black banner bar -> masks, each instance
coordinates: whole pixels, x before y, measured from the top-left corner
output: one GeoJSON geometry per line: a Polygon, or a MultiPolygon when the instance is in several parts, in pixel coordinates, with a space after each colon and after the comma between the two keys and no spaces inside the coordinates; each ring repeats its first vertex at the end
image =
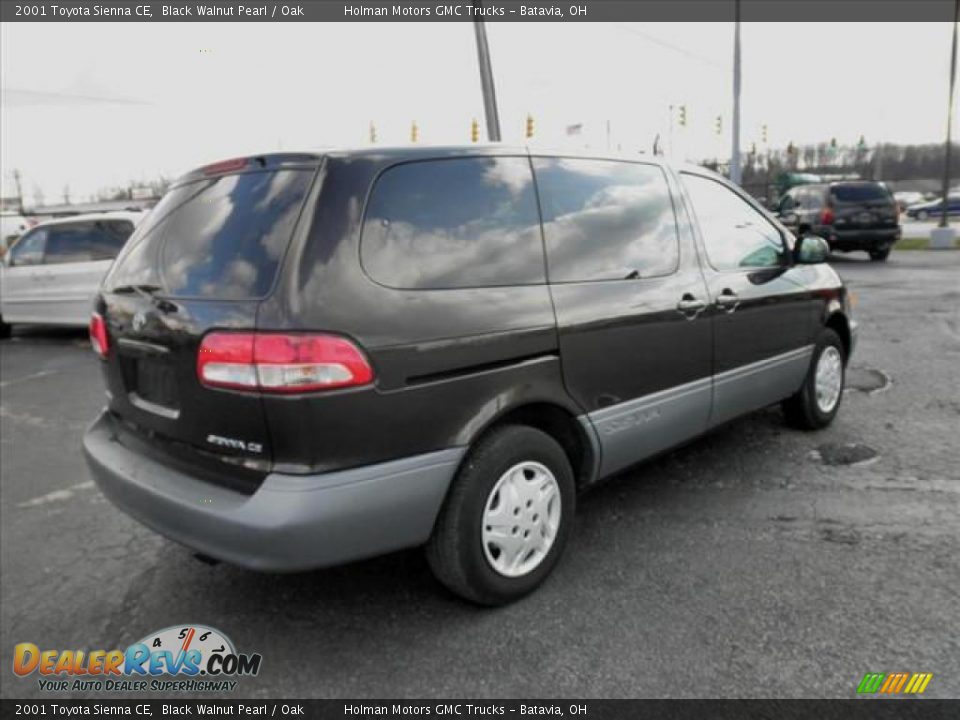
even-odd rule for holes
{"type": "MultiPolygon", "coordinates": [[[[481,17],[486,21],[531,22],[733,21],[735,0],[531,0],[524,2],[513,0],[484,0],[479,12],[472,2],[447,3],[425,0],[354,0],[291,0],[287,2],[260,0],[210,0],[206,2],[105,0],[97,2],[72,0],[50,2],[45,0],[17,2],[5,0],[0,4],[0,19],[4,22],[87,22],[119,21],[162,22],[348,22],[471,21],[481,17]]],[[[817,21],[840,22],[873,21],[952,21],[954,0],[741,0],[741,20],[746,21],[817,21]]]]}
{"type": "Polygon", "coordinates": [[[316,718],[322,720],[357,720],[361,718],[425,718],[449,720],[503,718],[522,720],[553,718],[596,720],[619,720],[631,718],[650,720],[879,720],[960,718],[960,700],[909,699],[797,700],[454,700],[162,700],[45,700],[40,701],[3,699],[0,704],[2,718],[69,718],[90,716],[154,718],[185,717],[276,718],[316,718]]]}

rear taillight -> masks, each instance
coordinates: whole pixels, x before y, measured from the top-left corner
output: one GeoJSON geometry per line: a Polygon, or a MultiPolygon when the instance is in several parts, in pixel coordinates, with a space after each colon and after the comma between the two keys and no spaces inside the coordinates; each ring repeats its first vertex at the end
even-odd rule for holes
{"type": "Polygon", "coordinates": [[[89,327],[89,334],[92,347],[99,357],[103,359],[107,356],[109,349],[109,341],[106,324],[104,318],[98,313],[94,312],[91,316],[89,327]]]}
{"type": "Polygon", "coordinates": [[[257,390],[269,393],[297,393],[364,385],[373,382],[373,370],[363,353],[354,343],[342,337],[318,334],[296,334],[215,332],[207,335],[202,341],[197,360],[197,374],[201,383],[208,386],[241,390],[257,390]]]}
{"type": "Polygon", "coordinates": [[[830,207],[825,207],[821,212],[819,222],[823,225],[829,225],[834,223],[835,217],[834,210],[830,207]]]}

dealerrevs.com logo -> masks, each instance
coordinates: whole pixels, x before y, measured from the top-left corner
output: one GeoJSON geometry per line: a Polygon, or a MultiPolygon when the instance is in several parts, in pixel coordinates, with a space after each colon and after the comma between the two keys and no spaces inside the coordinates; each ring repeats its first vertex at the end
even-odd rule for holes
{"type": "Polygon", "coordinates": [[[101,691],[116,692],[159,691],[166,692],[233,691],[238,683],[237,677],[258,675],[262,655],[238,653],[230,639],[221,632],[208,626],[193,624],[169,627],[151,634],[122,650],[42,650],[34,643],[19,643],[14,648],[13,670],[18,677],[26,678],[37,673],[40,690],[53,692],[68,691],[101,691]]]}

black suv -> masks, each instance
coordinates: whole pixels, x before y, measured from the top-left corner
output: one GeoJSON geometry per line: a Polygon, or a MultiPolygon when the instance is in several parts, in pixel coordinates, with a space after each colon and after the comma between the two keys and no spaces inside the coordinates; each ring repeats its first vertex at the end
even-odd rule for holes
{"type": "Polygon", "coordinates": [[[805,185],[791,189],[780,200],[778,215],[785,226],[800,236],[810,233],[826,238],[831,250],[845,251],[866,251],[873,261],[886,261],[892,247],[900,237],[899,207],[889,190],[882,183],[867,181],[843,181],[824,184],[805,185]]]}
{"type": "Polygon", "coordinates": [[[571,531],[578,490],[745,413],[782,401],[787,419],[803,428],[822,428],[836,416],[855,333],[844,287],[828,265],[822,238],[795,238],[742,190],[700,167],[673,169],[654,159],[613,159],[475,146],[269,155],[220,162],[182,177],[138,228],[103,283],[91,322],[91,340],[102,361],[109,403],[84,438],[85,455],[101,489],[116,505],[155,530],[205,555],[254,569],[289,571],[321,567],[426,543],[430,565],[445,586],[484,605],[508,602],[538,586],[555,566],[571,531]]]}

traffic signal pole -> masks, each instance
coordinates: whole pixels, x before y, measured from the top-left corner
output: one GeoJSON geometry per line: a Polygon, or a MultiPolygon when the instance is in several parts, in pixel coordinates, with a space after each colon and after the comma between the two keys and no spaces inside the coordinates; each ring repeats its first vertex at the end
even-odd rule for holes
{"type": "MultiPolygon", "coordinates": [[[[501,135],[492,69],[484,22],[479,19],[474,22],[478,59],[488,138],[492,143],[501,141],[501,135]]],[[[481,0],[475,0],[473,6],[479,10],[482,6],[481,0]]],[[[475,15],[478,19],[482,15],[478,11],[475,15]]]]}

